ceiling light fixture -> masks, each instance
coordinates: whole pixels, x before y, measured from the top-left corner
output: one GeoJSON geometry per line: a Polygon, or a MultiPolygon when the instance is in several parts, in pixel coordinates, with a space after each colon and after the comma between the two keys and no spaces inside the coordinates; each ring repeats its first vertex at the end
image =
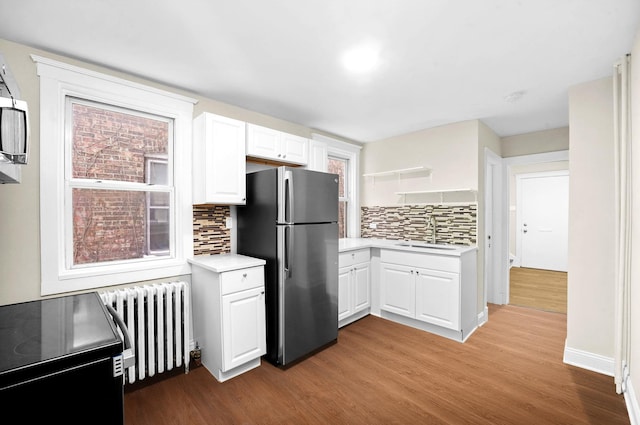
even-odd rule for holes
{"type": "Polygon", "coordinates": [[[352,73],[360,74],[370,72],[374,70],[378,66],[380,58],[379,55],[379,49],[372,45],[363,45],[351,49],[345,52],[342,57],[342,61],[345,68],[352,73]]]}
{"type": "Polygon", "coordinates": [[[521,91],[516,91],[504,96],[504,101],[508,103],[514,103],[522,99],[526,93],[526,91],[524,90],[519,90],[521,91]]]}

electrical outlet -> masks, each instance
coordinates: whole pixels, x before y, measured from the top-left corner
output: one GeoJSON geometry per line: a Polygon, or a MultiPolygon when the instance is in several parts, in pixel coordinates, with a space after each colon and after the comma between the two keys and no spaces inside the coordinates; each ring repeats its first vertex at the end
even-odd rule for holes
{"type": "Polygon", "coordinates": [[[226,227],[227,229],[231,229],[233,226],[233,222],[231,217],[226,217],[225,222],[226,227]]]}
{"type": "Polygon", "coordinates": [[[369,224],[369,228],[372,229],[377,229],[377,223],[373,222],[369,224]]]}

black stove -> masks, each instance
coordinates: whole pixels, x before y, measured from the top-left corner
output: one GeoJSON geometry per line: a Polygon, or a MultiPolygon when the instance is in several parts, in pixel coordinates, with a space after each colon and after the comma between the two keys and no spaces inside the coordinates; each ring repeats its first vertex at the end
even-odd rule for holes
{"type": "Polygon", "coordinates": [[[120,335],[98,294],[94,293],[75,295],[0,306],[0,398],[5,409],[14,410],[23,423],[32,413],[35,419],[51,408],[52,412],[45,413],[48,422],[59,418],[62,423],[87,423],[88,417],[78,412],[96,408],[100,415],[90,423],[118,424],[123,423],[123,382],[121,365],[123,345],[120,335]]]}

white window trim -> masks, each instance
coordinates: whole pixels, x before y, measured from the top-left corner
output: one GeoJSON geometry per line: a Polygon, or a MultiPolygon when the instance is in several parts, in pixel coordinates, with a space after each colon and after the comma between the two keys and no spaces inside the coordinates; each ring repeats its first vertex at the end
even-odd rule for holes
{"type": "Polygon", "coordinates": [[[360,223],[359,174],[359,158],[362,147],[357,145],[345,142],[315,133],[313,133],[311,139],[327,143],[327,157],[331,156],[349,160],[349,168],[347,177],[349,190],[347,196],[347,232],[346,237],[351,238],[356,237],[360,237],[360,223]]]}
{"type": "Polygon", "coordinates": [[[190,269],[187,260],[193,253],[192,220],[191,136],[194,99],[35,55],[31,55],[40,78],[40,198],[41,296],[190,274],[190,269]],[[65,111],[67,95],[164,116],[174,120],[175,143],[174,158],[175,216],[175,257],[140,262],[118,263],[69,270],[65,263],[65,241],[64,204],[65,176],[64,171],[65,111]]]}

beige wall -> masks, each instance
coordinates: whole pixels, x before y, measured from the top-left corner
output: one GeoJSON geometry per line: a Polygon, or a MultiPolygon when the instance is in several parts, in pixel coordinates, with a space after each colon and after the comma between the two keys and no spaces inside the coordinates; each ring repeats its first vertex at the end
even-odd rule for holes
{"type": "Polygon", "coordinates": [[[567,347],[611,358],[614,354],[614,254],[616,245],[614,231],[614,152],[613,129],[613,94],[611,77],[572,87],[569,92],[570,138],[570,183],[568,280],[567,347]]]}
{"type": "MultiPolygon", "coordinates": [[[[399,205],[403,203],[403,198],[394,193],[400,191],[437,190],[466,188],[477,190],[478,212],[478,241],[484,240],[484,152],[486,146],[500,156],[501,150],[501,140],[492,130],[479,120],[472,120],[423,130],[365,144],[361,155],[362,173],[366,174],[422,166],[430,167],[432,171],[430,175],[421,173],[375,177],[361,177],[361,206],[384,206],[399,205]]],[[[484,245],[478,242],[478,312],[483,311],[484,285],[484,245]]],[[[463,194],[459,196],[448,195],[450,201],[475,202],[476,195],[463,194]]],[[[432,201],[428,195],[406,198],[407,203],[415,202],[420,203],[432,201]]]]}
{"type": "MultiPolygon", "coordinates": [[[[630,363],[631,382],[635,391],[636,396],[640,397],[640,350],[640,303],[640,258],[638,254],[640,247],[640,172],[633,172],[632,181],[633,196],[631,221],[637,224],[632,226],[631,242],[634,261],[631,265],[631,319],[630,346],[631,350],[630,363]]],[[[632,143],[634,147],[632,154],[632,167],[640,171],[640,150],[634,148],[640,146],[640,30],[637,31],[632,51],[631,76],[631,88],[632,92],[631,109],[632,143]]],[[[640,399],[635,401],[640,402],[640,399]]]]}
{"type": "Polygon", "coordinates": [[[280,130],[305,137],[311,137],[311,133],[317,131],[306,127],[212,100],[199,97],[187,92],[158,84],[125,74],[56,55],[26,46],[0,39],[0,49],[20,89],[23,100],[27,101],[30,109],[31,143],[29,163],[23,167],[21,184],[12,184],[0,185],[0,272],[0,305],[31,300],[40,298],[39,193],[39,169],[40,165],[39,144],[39,79],[36,74],[36,67],[29,55],[35,54],[134,81],[198,99],[194,112],[195,116],[204,111],[215,113],[280,130]]]}
{"type": "Polygon", "coordinates": [[[511,136],[503,137],[501,141],[502,158],[541,153],[569,150],[569,127],[563,127],[561,128],[539,131],[511,136]]]}
{"type": "Polygon", "coordinates": [[[435,190],[461,188],[478,189],[478,122],[473,120],[437,127],[365,144],[361,154],[361,170],[362,174],[424,166],[432,169],[431,174],[420,173],[375,177],[361,177],[361,206],[388,206],[402,204],[402,198],[394,193],[400,191],[435,190]]]}

